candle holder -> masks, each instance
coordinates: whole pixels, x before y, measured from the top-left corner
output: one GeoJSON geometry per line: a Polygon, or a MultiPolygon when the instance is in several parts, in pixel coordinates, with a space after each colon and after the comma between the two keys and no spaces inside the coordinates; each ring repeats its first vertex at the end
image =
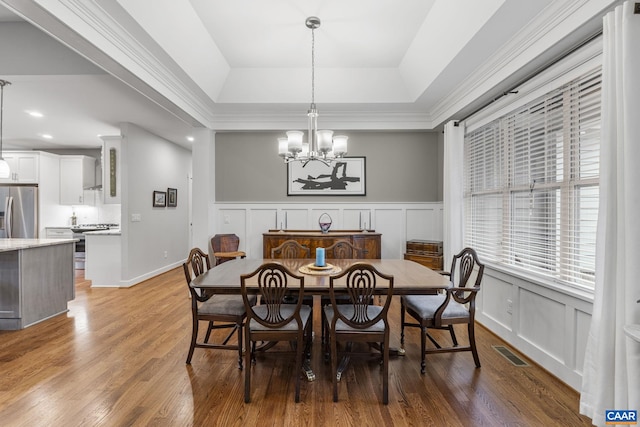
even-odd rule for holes
{"type": "Polygon", "coordinates": [[[328,231],[332,224],[332,219],[329,214],[325,213],[323,213],[320,217],[318,222],[322,233],[328,233],[328,231]]]}

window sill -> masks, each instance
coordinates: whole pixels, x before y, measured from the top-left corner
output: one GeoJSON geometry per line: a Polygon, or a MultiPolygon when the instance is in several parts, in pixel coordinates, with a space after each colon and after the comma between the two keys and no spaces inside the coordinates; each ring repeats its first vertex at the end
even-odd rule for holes
{"type": "Polygon", "coordinates": [[[501,264],[489,263],[485,263],[486,268],[488,268],[500,273],[531,283],[538,286],[544,287],[563,294],[586,302],[593,303],[594,297],[594,293],[593,289],[582,288],[577,285],[573,286],[557,282],[553,280],[531,274],[527,274],[527,272],[518,270],[501,264]]]}

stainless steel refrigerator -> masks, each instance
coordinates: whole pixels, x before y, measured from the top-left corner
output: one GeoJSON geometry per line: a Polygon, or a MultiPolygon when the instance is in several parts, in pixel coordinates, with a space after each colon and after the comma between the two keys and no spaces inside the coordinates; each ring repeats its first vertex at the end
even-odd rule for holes
{"type": "Polygon", "coordinates": [[[38,238],[38,189],[37,185],[0,185],[0,238],[38,238]]]}

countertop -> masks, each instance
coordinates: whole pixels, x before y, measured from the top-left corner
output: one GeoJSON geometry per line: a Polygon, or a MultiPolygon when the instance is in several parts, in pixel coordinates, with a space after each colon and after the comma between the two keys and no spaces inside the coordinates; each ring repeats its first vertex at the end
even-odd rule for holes
{"type": "Polygon", "coordinates": [[[4,252],[25,249],[38,247],[64,244],[78,241],[78,239],[29,239],[14,238],[10,239],[0,239],[0,252],[4,252]]]}
{"type": "Polygon", "coordinates": [[[121,230],[119,229],[110,229],[106,230],[101,230],[86,232],[82,233],[88,236],[95,236],[116,235],[121,235],[121,230]]]}

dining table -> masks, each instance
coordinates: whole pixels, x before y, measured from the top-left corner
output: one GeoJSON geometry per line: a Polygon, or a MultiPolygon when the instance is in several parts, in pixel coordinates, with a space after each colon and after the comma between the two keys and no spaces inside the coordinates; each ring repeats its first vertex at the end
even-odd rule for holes
{"type": "MultiPolygon", "coordinates": [[[[413,261],[401,259],[328,259],[326,262],[335,268],[324,270],[314,270],[314,259],[255,259],[245,258],[232,260],[219,265],[193,279],[189,286],[214,294],[240,294],[240,276],[254,271],[263,264],[269,262],[276,262],[283,265],[292,272],[304,276],[304,293],[310,295],[329,295],[329,284],[330,276],[336,275],[356,262],[365,262],[373,266],[381,272],[394,277],[393,295],[424,294],[431,294],[450,286],[449,278],[413,261]]],[[[379,291],[385,293],[385,288],[379,291]]]]}
{"type": "MultiPolygon", "coordinates": [[[[336,275],[353,264],[359,262],[364,262],[374,266],[378,271],[394,277],[393,294],[398,295],[432,294],[451,286],[449,278],[436,272],[425,266],[413,261],[401,259],[326,259],[327,266],[322,268],[315,267],[315,259],[259,259],[243,258],[232,260],[218,265],[193,279],[189,286],[200,290],[202,294],[241,294],[240,275],[251,273],[267,262],[276,262],[283,265],[293,273],[304,276],[304,295],[329,295],[329,285],[330,277],[336,275]]],[[[314,380],[315,376],[309,365],[305,364],[303,370],[309,381],[314,380]]],[[[340,282],[334,281],[334,289],[339,292],[341,286],[340,282]]],[[[387,294],[387,287],[380,287],[377,292],[387,294]]],[[[403,350],[395,349],[392,353],[403,356],[403,350]]],[[[339,367],[338,378],[347,362],[339,367]]],[[[257,292],[257,288],[248,287],[248,292],[253,291],[257,292]]],[[[296,289],[294,284],[290,289],[296,289]]]]}

